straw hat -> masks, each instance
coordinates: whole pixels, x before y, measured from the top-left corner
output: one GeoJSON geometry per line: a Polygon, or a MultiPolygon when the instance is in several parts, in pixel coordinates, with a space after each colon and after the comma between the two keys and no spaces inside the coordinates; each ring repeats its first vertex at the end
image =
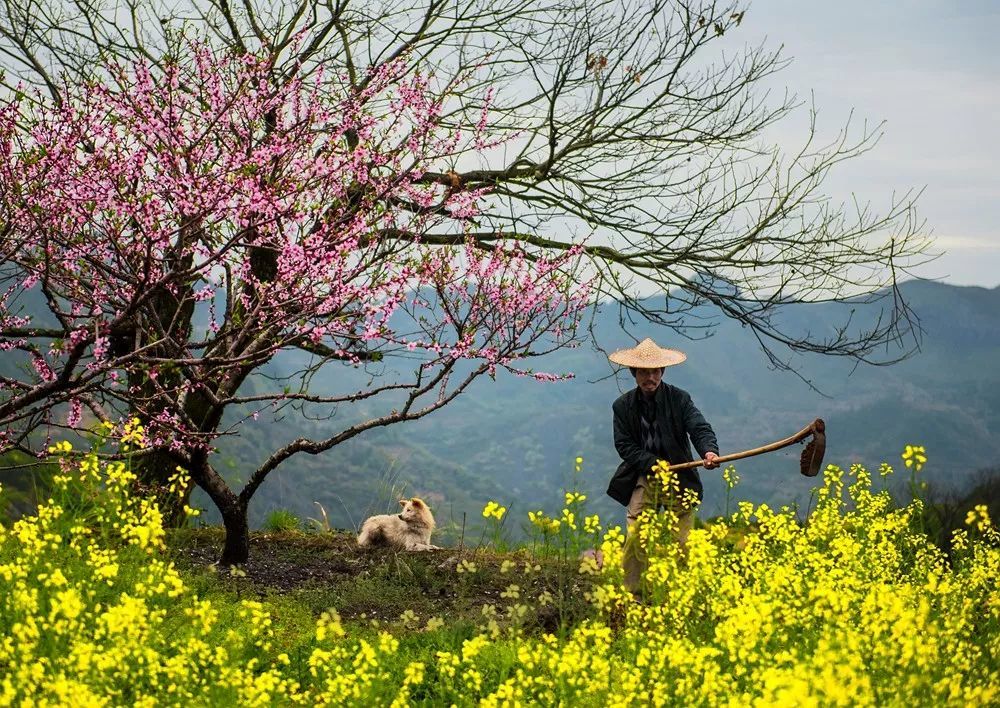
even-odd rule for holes
{"type": "Polygon", "coordinates": [[[635,347],[616,351],[608,357],[611,362],[630,368],[660,368],[679,364],[686,360],[687,355],[678,350],[659,347],[651,338],[646,338],[635,347]]]}

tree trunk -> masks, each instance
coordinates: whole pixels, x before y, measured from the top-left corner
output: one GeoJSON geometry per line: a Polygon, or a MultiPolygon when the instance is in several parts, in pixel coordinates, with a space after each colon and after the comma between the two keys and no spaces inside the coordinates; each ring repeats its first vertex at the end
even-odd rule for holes
{"type": "Polygon", "coordinates": [[[194,480],[209,496],[221,514],[226,533],[222,555],[219,560],[219,565],[225,567],[242,564],[248,560],[249,554],[248,504],[233,492],[222,478],[208,462],[208,452],[202,448],[192,452],[191,473],[194,480]]]}
{"type": "Polygon", "coordinates": [[[220,506],[226,534],[224,545],[219,565],[225,567],[247,563],[249,555],[249,537],[247,507],[235,499],[232,504],[228,504],[224,507],[220,506]]]}

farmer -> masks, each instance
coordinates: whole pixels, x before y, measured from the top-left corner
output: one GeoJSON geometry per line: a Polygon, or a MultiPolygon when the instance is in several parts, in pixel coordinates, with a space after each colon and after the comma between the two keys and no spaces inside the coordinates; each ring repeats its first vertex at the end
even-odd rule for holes
{"type": "Polygon", "coordinates": [[[675,464],[692,461],[689,437],[708,470],[717,467],[718,446],[714,432],[686,391],[661,381],[665,367],[682,363],[687,356],[678,350],[662,348],[649,337],[633,348],[616,351],[609,356],[610,361],[629,368],[637,384],[636,388],[621,395],[613,404],[614,443],[622,461],[610,482],[607,493],[627,508],[626,517],[628,532],[624,550],[623,566],[626,588],[638,594],[647,554],[639,540],[638,527],[632,527],[644,511],[654,513],[662,507],[670,507],[678,516],[677,541],[684,546],[694,521],[693,497],[701,502],[703,489],[697,470],[682,470],[675,473],[677,485],[667,486],[653,470],[659,460],[675,464]]]}

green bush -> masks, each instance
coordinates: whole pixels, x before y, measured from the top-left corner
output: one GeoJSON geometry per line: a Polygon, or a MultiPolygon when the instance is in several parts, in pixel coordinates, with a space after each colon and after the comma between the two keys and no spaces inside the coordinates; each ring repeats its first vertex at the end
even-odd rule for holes
{"type": "Polygon", "coordinates": [[[264,530],[272,532],[285,532],[296,531],[301,528],[301,521],[298,516],[286,509],[278,509],[271,512],[268,516],[263,526],[264,530]]]}

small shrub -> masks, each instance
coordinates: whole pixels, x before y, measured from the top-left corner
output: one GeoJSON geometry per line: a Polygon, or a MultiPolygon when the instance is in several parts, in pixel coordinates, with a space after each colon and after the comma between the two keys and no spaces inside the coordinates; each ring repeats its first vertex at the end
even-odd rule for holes
{"type": "Polygon", "coordinates": [[[284,509],[278,509],[271,512],[268,516],[263,526],[264,530],[272,532],[287,532],[299,530],[301,526],[301,520],[295,514],[288,510],[284,509]]]}

